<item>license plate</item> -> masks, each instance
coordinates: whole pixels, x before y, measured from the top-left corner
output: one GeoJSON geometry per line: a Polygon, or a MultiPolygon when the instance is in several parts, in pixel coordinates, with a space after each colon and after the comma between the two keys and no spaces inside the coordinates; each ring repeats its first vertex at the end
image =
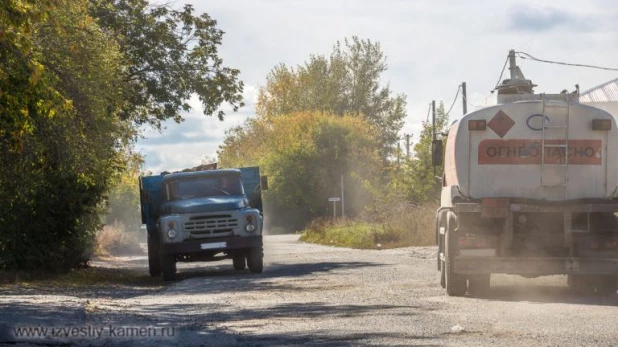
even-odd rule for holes
{"type": "Polygon", "coordinates": [[[509,199],[499,198],[486,198],[482,199],[481,206],[482,207],[481,216],[483,218],[507,218],[509,214],[509,208],[510,206],[509,199]]]}
{"type": "Polygon", "coordinates": [[[211,249],[216,249],[227,248],[227,242],[216,242],[214,243],[203,243],[201,244],[201,248],[202,250],[211,249]]]}

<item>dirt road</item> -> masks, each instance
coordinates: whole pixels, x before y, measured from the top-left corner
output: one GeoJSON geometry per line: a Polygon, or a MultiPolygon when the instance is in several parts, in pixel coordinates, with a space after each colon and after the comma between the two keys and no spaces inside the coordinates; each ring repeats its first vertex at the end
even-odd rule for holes
{"type": "MultiPolygon", "coordinates": [[[[504,276],[492,276],[492,295],[489,299],[448,298],[439,286],[433,247],[420,247],[378,251],[364,251],[304,244],[294,235],[265,237],[265,271],[261,275],[232,271],[231,261],[179,265],[179,280],[173,283],[129,286],[109,286],[85,290],[70,288],[59,292],[12,288],[0,290],[0,343],[36,344],[117,345],[236,345],[376,345],[465,346],[510,345],[525,346],[618,346],[618,295],[607,298],[573,296],[567,290],[563,276],[534,279],[504,276]],[[16,328],[47,327],[46,338],[16,337],[16,328]]],[[[96,267],[128,269],[137,278],[147,278],[146,258],[142,256],[95,262],[96,267]]]]}

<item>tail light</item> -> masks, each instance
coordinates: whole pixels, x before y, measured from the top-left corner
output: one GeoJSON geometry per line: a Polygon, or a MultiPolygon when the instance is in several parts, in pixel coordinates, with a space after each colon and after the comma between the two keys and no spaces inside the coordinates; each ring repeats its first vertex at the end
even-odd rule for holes
{"type": "Polygon", "coordinates": [[[614,250],[618,249],[618,239],[609,239],[605,240],[592,240],[590,244],[590,248],[594,250],[614,250]]]}
{"type": "Polygon", "coordinates": [[[468,130],[472,131],[473,130],[486,130],[486,120],[469,120],[468,123],[468,130]]]}
{"type": "Polygon", "coordinates": [[[611,130],[611,120],[609,119],[593,119],[592,122],[592,129],[596,131],[606,131],[611,130]]]}

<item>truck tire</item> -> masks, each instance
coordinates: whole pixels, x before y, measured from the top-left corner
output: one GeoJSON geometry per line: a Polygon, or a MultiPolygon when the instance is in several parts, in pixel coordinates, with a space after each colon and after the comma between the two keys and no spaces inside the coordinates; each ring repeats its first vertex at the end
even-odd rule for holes
{"type": "Polygon", "coordinates": [[[615,295],[618,290],[618,277],[611,275],[604,275],[602,276],[598,276],[596,280],[596,290],[598,295],[605,296],[615,295]]]}
{"type": "Polygon", "coordinates": [[[443,260],[442,263],[440,270],[440,284],[442,288],[446,288],[446,279],[445,266],[443,260]]]}
{"type": "Polygon", "coordinates": [[[447,229],[445,237],[445,286],[447,295],[452,296],[463,296],[465,293],[467,288],[466,277],[455,273],[454,270],[454,258],[457,252],[457,247],[455,231],[455,225],[456,221],[455,216],[451,211],[447,215],[447,229]]]}
{"type": "Polygon", "coordinates": [[[246,266],[246,260],[247,260],[244,252],[239,252],[239,254],[234,254],[233,257],[233,266],[235,270],[240,271],[245,270],[246,266]]]}
{"type": "Polygon", "coordinates": [[[249,249],[247,257],[247,264],[249,268],[252,273],[261,273],[263,270],[263,247],[262,246],[258,247],[254,247],[249,249]]]}
{"type": "Polygon", "coordinates": [[[176,270],[176,258],[174,254],[161,254],[160,259],[161,267],[164,281],[171,281],[175,280],[176,270]]]}
{"type": "Polygon", "coordinates": [[[161,275],[161,269],[159,257],[159,238],[158,233],[154,232],[147,234],[147,244],[148,258],[149,272],[152,277],[157,277],[161,275]]]}
{"type": "Polygon", "coordinates": [[[442,264],[443,262],[440,256],[440,253],[443,252],[444,245],[443,242],[443,238],[441,234],[440,233],[440,228],[442,227],[446,227],[445,223],[445,219],[446,213],[441,213],[437,215],[436,220],[436,243],[438,247],[437,262],[437,270],[440,271],[442,270],[442,264]]]}
{"type": "Polygon", "coordinates": [[[468,291],[471,296],[479,298],[485,298],[489,296],[490,292],[490,274],[482,274],[480,275],[468,276],[468,291]]]}
{"type": "Polygon", "coordinates": [[[572,292],[578,295],[590,295],[594,292],[595,286],[593,276],[587,275],[567,275],[567,283],[569,287],[572,292]]]}

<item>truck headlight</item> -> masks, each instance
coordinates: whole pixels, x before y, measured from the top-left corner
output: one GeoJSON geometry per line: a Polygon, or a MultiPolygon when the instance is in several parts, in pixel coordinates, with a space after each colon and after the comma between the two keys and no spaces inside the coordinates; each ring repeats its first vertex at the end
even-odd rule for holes
{"type": "Polygon", "coordinates": [[[245,226],[245,230],[248,232],[254,232],[256,230],[256,226],[253,224],[248,224],[245,226]]]}
{"type": "Polygon", "coordinates": [[[177,235],[177,231],[174,229],[169,229],[167,232],[167,236],[171,239],[176,237],[177,235]]]}

